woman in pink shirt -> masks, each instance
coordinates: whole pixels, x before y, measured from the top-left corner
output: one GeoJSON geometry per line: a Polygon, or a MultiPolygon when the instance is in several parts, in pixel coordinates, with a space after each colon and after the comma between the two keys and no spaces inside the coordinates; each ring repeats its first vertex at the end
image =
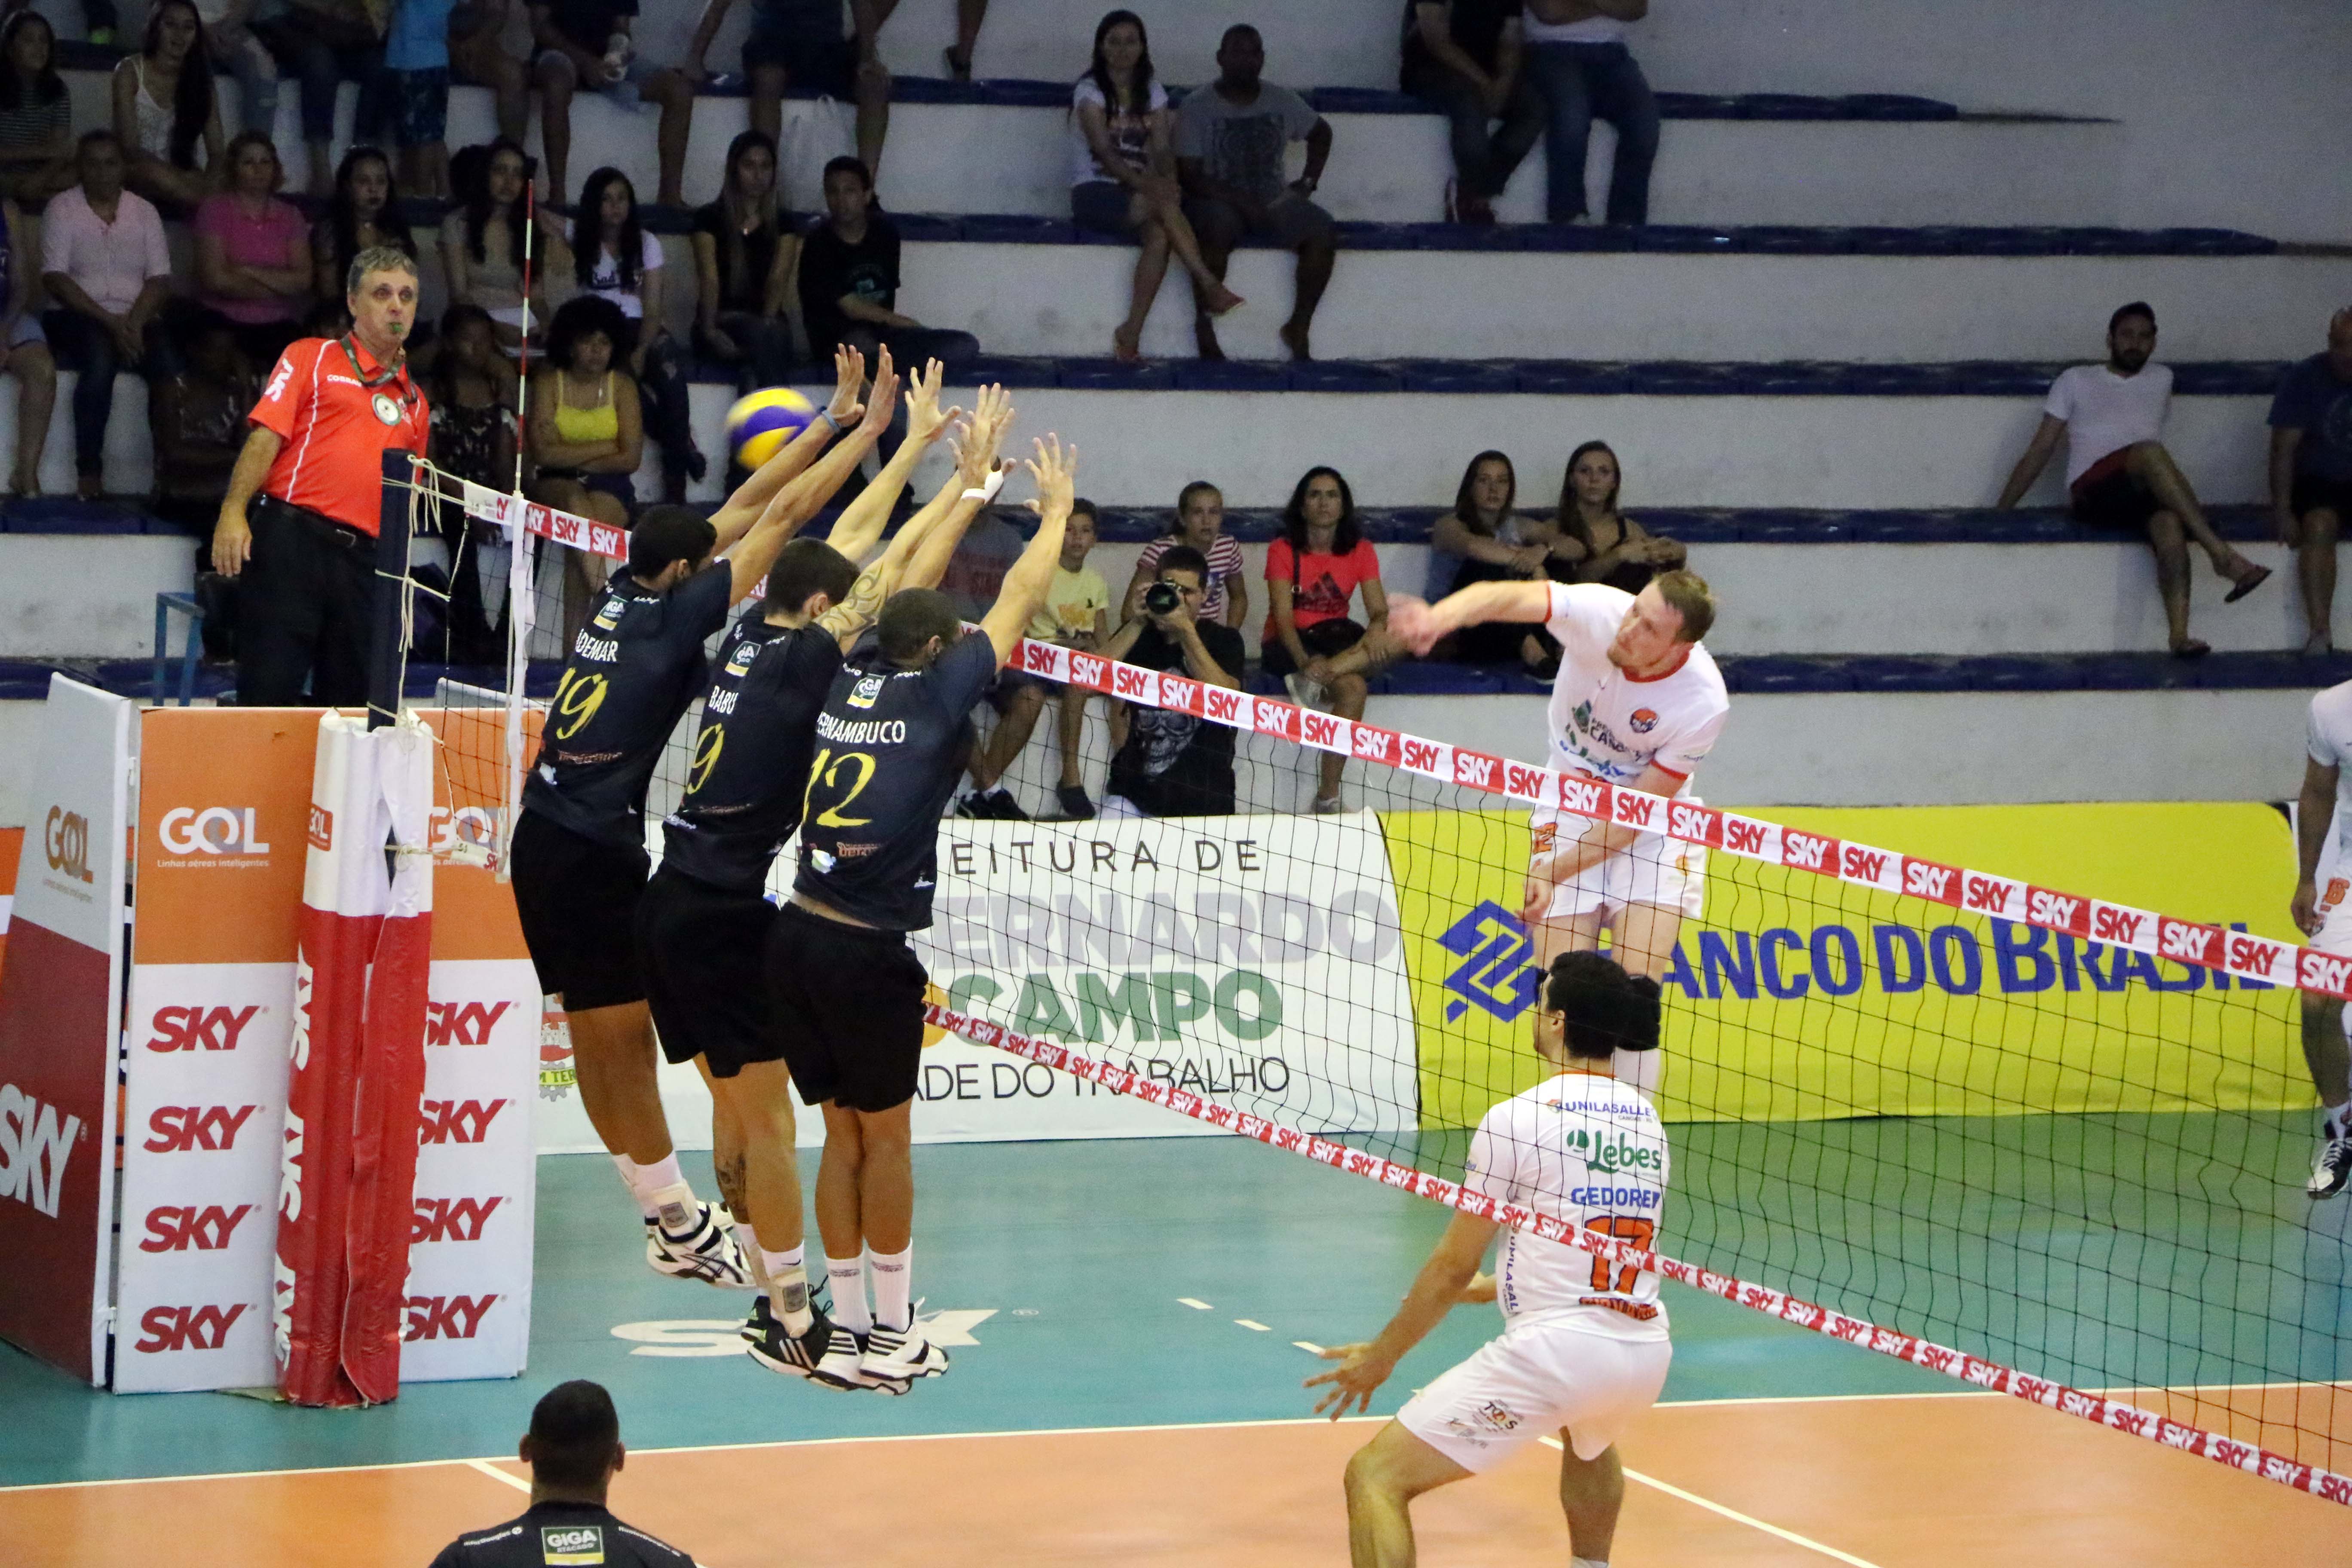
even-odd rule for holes
{"type": "Polygon", "coordinates": [[[298,209],[273,195],[283,183],[282,167],[269,135],[250,130],[233,139],[226,153],[229,190],[207,198],[197,207],[194,222],[196,298],[201,304],[230,321],[242,350],[254,368],[266,372],[299,333],[312,279],[306,224],[298,209]]]}

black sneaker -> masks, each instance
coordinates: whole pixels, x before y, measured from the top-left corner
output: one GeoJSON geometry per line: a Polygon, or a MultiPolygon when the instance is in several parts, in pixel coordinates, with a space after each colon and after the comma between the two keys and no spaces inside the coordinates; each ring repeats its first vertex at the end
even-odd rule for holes
{"type": "Polygon", "coordinates": [[[1081,785],[1062,785],[1057,788],[1057,797],[1066,820],[1087,820],[1096,816],[1096,808],[1081,785]]]}
{"type": "Polygon", "coordinates": [[[808,1375],[814,1384],[841,1392],[873,1392],[900,1396],[909,1392],[911,1379],[901,1376],[877,1376],[866,1369],[869,1339],[838,1324],[830,1324],[824,1350],[808,1375]]]}
{"type": "Polygon", "coordinates": [[[2324,1200],[2341,1193],[2352,1178],[2352,1134],[2324,1126],[2319,1151],[2305,1191],[2314,1200],[2324,1200]]]}
{"type": "Polygon", "coordinates": [[[751,1314],[739,1331],[751,1358],[772,1370],[789,1376],[809,1378],[814,1373],[818,1361],[835,1331],[833,1323],[821,1312],[815,1312],[809,1331],[795,1338],[773,1314],[769,1299],[763,1294],[756,1299],[751,1314]]]}
{"type": "Polygon", "coordinates": [[[964,797],[959,807],[959,814],[986,819],[1014,821],[1029,821],[1029,817],[1008,790],[999,786],[988,792],[976,792],[964,797]]]}

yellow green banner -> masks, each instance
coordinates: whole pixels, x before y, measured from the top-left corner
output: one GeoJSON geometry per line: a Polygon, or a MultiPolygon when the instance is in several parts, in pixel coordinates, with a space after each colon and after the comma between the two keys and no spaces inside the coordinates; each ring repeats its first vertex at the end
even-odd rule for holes
{"type": "MultiPolygon", "coordinates": [[[[1663,1114],[1675,1121],[2306,1108],[2314,1103],[2296,1037],[2294,994],[2141,953],[1717,852],[1708,862],[1703,918],[1685,923],[1664,984],[1663,1114]]],[[[1793,808],[1771,814],[1783,826],[2273,938],[2298,941],[2287,918],[2295,859],[2284,817],[2261,805],[2168,804],[1902,808],[1793,808]]],[[[1416,1018],[1423,1126],[1461,1127],[1541,1075],[1529,1044],[1538,981],[1532,940],[1517,918],[1529,837],[1525,812],[1382,812],[1416,1018]]]]}

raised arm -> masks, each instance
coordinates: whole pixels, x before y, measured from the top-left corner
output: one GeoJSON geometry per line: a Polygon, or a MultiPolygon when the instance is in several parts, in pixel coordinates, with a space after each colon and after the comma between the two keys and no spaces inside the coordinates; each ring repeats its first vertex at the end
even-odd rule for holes
{"type": "Polygon", "coordinates": [[[1425,655],[1442,637],[1466,626],[1496,622],[1540,623],[1550,618],[1550,584],[1545,580],[1483,582],[1457,591],[1433,605],[1402,595],[1390,602],[1389,628],[1392,635],[1416,655],[1425,655]]]}
{"type": "Polygon", "coordinates": [[[2033,484],[2048,463],[2067,431],[2067,422],[2045,412],[2028,447],[2016,464],[1996,503],[1998,510],[2012,510],[2033,484]]]}
{"type": "Polygon", "coordinates": [[[1354,1407],[1368,1411],[1370,1398],[1391,1373],[1398,1362],[1443,1321],[1452,1307],[1465,1300],[1479,1262],[1499,1227],[1495,1221],[1457,1211],[1425,1261],[1406,1298],[1374,1341],[1330,1348],[1318,1352],[1324,1359],[1339,1363],[1333,1370],[1304,1381],[1307,1389],[1328,1384],[1332,1391],[1319,1397],[1316,1411],[1336,1420],[1354,1407]]]}
{"type": "Polygon", "coordinates": [[[954,439],[957,470],[926,510],[944,506],[945,517],[926,535],[906,569],[903,586],[936,587],[971,521],[993,497],[1013,464],[997,465],[996,455],[1014,416],[1014,408],[1002,385],[982,386],[966,428],[954,439]]]}
{"type": "Polygon", "coordinates": [[[908,433],[898,450],[837,520],[827,541],[835,550],[852,562],[864,561],[880,539],[914,466],[963,411],[959,406],[941,411],[938,403],[945,371],[940,362],[932,359],[925,371],[916,371],[907,382],[908,433]]]}
{"type": "Polygon", "coordinates": [[[2299,795],[2296,826],[2298,878],[2290,910],[2296,926],[2307,935],[2316,934],[2322,921],[2317,910],[2316,873],[2333,822],[2339,774],[2338,768],[2306,757],[2306,773],[2299,795]]]}
{"type": "Polygon", "coordinates": [[[1073,501],[1076,447],[1064,448],[1056,434],[1034,442],[1037,457],[1027,465],[1037,484],[1038,497],[1029,503],[1041,518],[1038,531],[1004,577],[997,599],[982,621],[982,629],[990,639],[999,668],[1006,663],[1051,587],[1073,501]]]}
{"type": "Polygon", "coordinates": [[[782,547],[838,489],[887,426],[898,395],[897,377],[887,371],[886,355],[859,426],[807,472],[775,494],[756,523],[728,555],[732,571],[732,600],[740,601],[763,578],[782,547]]]}
{"type": "MultiPolygon", "coordinates": [[[[861,352],[844,347],[835,349],[836,389],[822,418],[811,421],[794,439],[752,473],[711,516],[720,552],[728,549],[758,521],[780,489],[809,468],[837,431],[847,429],[864,410],[859,395],[865,378],[865,362],[861,352]]],[[[887,349],[877,366],[877,377],[889,372],[887,349]]]]}

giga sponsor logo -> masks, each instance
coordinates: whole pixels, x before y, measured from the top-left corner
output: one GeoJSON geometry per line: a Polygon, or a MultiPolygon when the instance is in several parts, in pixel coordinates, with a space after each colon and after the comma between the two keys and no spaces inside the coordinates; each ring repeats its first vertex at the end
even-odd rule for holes
{"type": "Polygon", "coordinates": [[[51,1219],[58,1215],[64,1174],[83,1125],[78,1117],[60,1113],[56,1106],[41,1103],[12,1083],[0,1084],[0,1196],[26,1204],[51,1219]]]}
{"type": "Polygon", "coordinates": [[[257,808],[217,806],[196,808],[183,806],[164,813],[157,826],[158,844],[168,856],[183,858],[257,858],[269,854],[272,846],[260,836],[257,808]]]}
{"type": "Polygon", "coordinates": [[[45,856],[49,868],[73,880],[88,884],[95,880],[89,863],[89,827],[87,816],[52,805],[46,816],[43,837],[45,856]]]}

